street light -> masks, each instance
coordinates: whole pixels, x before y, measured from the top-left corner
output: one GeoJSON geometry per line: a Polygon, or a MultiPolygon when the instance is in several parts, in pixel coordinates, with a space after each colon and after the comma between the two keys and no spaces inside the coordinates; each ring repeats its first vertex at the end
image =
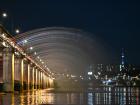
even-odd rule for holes
{"type": "Polygon", "coordinates": [[[3,12],[5,13],[2,13],[2,17],[5,18],[7,17],[7,13],[3,12]]]}
{"type": "Polygon", "coordinates": [[[33,50],[33,47],[30,47],[30,50],[33,50]]]}
{"type": "Polygon", "coordinates": [[[17,29],[15,31],[17,35],[20,31],[18,30],[20,29],[17,29]]]}
{"type": "Polygon", "coordinates": [[[5,20],[7,17],[7,13],[5,12],[1,13],[0,14],[0,24],[3,25],[4,25],[5,20]]]}

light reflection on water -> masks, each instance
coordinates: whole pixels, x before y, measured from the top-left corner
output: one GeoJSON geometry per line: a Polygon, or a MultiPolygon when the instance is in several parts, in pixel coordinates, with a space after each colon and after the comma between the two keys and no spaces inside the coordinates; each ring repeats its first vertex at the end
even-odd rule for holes
{"type": "Polygon", "coordinates": [[[97,91],[75,92],[58,92],[54,93],[52,92],[48,92],[45,90],[41,90],[29,92],[20,93],[11,94],[13,93],[0,94],[0,105],[140,105],[140,92],[139,88],[125,87],[117,87],[113,88],[109,87],[105,87],[103,88],[99,88],[95,90],[97,91]]]}

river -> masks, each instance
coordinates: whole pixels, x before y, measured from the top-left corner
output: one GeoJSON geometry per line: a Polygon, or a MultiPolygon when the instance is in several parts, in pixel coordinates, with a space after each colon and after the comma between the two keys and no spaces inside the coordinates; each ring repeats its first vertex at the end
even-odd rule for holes
{"type": "Polygon", "coordinates": [[[0,105],[140,105],[140,91],[139,87],[105,87],[103,88],[98,88],[95,90],[90,90],[78,92],[74,91],[64,92],[60,91],[62,92],[56,91],[58,92],[50,92],[47,90],[39,90],[27,92],[20,93],[14,92],[16,93],[0,93],[0,105]]]}

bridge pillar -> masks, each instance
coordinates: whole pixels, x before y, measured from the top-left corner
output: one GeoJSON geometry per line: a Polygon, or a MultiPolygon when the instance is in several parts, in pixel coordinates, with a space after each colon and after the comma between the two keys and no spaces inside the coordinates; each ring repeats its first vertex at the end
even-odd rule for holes
{"type": "Polygon", "coordinates": [[[38,70],[39,81],[38,85],[40,90],[40,82],[41,78],[40,80],[41,75],[40,77],[41,72],[39,71],[38,70]]]}
{"type": "Polygon", "coordinates": [[[49,83],[51,89],[54,85],[53,80],[54,79],[49,78],[49,83]]]}
{"type": "Polygon", "coordinates": [[[41,89],[43,89],[43,72],[41,72],[41,89]]]}
{"type": "Polygon", "coordinates": [[[27,72],[28,70],[27,75],[27,89],[29,92],[30,88],[30,64],[28,62],[28,68],[27,72]]]}
{"type": "Polygon", "coordinates": [[[44,90],[46,87],[45,78],[45,74],[43,72],[43,86],[44,90]]]}
{"type": "Polygon", "coordinates": [[[23,76],[24,88],[28,89],[27,88],[28,82],[28,61],[26,60],[24,60],[24,69],[23,76]],[[25,86],[26,86],[27,87],[25,87],[25,86]]]}
{"type": "Polygon", "coordinates": [[[45,76],[46,88],[48,88],[48,85],[47,76],[45,76]]]}
{"type": "Polygon", "coordinates": [[[20,74],[21,84],[20,82],[21,86],[21,89],[19,90],[23,91],[23,80],[24,74],[23,76],[24,72],[23,74],[24,70],[24,60],[25,59],[21,58],[21,66],[20,64],[21,68],[20,74]]]}
{"type": "Polygon", "coordinates": [[[47,76],[47,87],[50,88],[49,78],[47,76]]]}
{"type": "Polygon", "coordinates": [[[49,88],[48,79],[48,77],[46,77],[46,84],[47,88],[49,88]]]}
{"type": "Polygon", "coordinates": [[[30,89],[33,89],[34,88],[33,83],[34,85],[34,65],[31,65],[30,68],[30,89]]]}
{"type": "Polygon", "coordinates": [[[15,73],[14,71],[15,77],[14,75],[15,79],[13,80],[17,81],[15,83],[15,90],[19,90],[20,88],[20,91],[23,91],[24,83],[23,85],[24,75],[24,61],[23,57],[20,56],[22,55],[19,55],[15,57],[15,73]]]}
{"type": "Polygon", "coordinates": [[[35,80],[34,75],[34,66],[31,71],[32,71],[32,84],[31,82],[32,86],[32,89],[34,89],[34,80],[35,82],[34,78],[35,80]]]}
{"type": "Polygon", "coordinates": [[[14,77],[15,82],[16,86],[15,84],[16,87],[15,88],[16,90],[21,88],[19,88],[20,74],[20,61],[19,57],[15,56],[15,64],[14,77]]]}
{"type": "Polygon", "coordinates": [[[45,88],[47,88],[47,76],[45,74],[44,79],[45,88]]]}
{"type": "Polygon", "coordinates": [[[14,59],[15,57],[14,52],[12,48],[5,48],[3,51],[3,78],[4,86],[3,87],[4,91],[9,92],[14,92],[14,67],[15,69],[14,64],[14,59]]]}
{"type": "Polygon", "coordinates": [[[46,89],[46,84],[47,86],[46,81],[46,76],[43,72],[43,88],[46,89]]]}
{"type": "Polygon", "coordinates": [[[44,72],[42,72],[42,89],[44,89],[44,72]]]}
{"type": "Polygon", "coordinates": [[[37,67],[35,70],[35,89],[37,89],[37,67]]]}
{"type": "Polygon", "coordinates": [[[46,75],[45,78],[46,88],[48,88],[48,84],[47,77],[46,75]]]}
{"type": "Polygon", "coordinates": [[[37,89],[39,89],[39,69],[37,69],[36,73],[37,71],[37,89]]]}
{"type": "Polygon", "coordinates": [[[44,72],[42,72],[42,89],[44,89],[44,72]]]}
{"type": "Polygon", "coordinates": [[[40,79],[40,86],[42,90],[42,81],[43,77],[42,74],[43,74],[41,70],[40,79]]]}

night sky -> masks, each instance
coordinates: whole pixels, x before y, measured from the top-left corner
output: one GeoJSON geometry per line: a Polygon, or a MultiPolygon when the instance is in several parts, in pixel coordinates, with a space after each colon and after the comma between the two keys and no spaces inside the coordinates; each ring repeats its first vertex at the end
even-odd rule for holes
{"type": "Polygon", "coordinates": [[[0,11],[2,14],[2,11],[6,11],[9,15],[8,19],[4,22],[7,28],[10,30],[10,24],[8,24],[12,19],[14,27],[19,27],[22,33],[23,32],[24,32],[38,28],[50,27],[55,26],[67,27],[76,28],[89,32],[94,36],[98,37],[99,38],[104,42],[112,49],[112,53],[115,53],[118,57],[120,56],[121,48],[124,48],[126,53],[127,59],[127,63],[132,64],[140,64],[139,59],[140,61],[140,48],[139,44],[140,36],[139,37],[140,31],[140,3],[134,0],[114,0],[110,1],[106,0],[84,0],[86,1],[78,0],[25,0],[1,0],[0,3],[0,11]]]}

